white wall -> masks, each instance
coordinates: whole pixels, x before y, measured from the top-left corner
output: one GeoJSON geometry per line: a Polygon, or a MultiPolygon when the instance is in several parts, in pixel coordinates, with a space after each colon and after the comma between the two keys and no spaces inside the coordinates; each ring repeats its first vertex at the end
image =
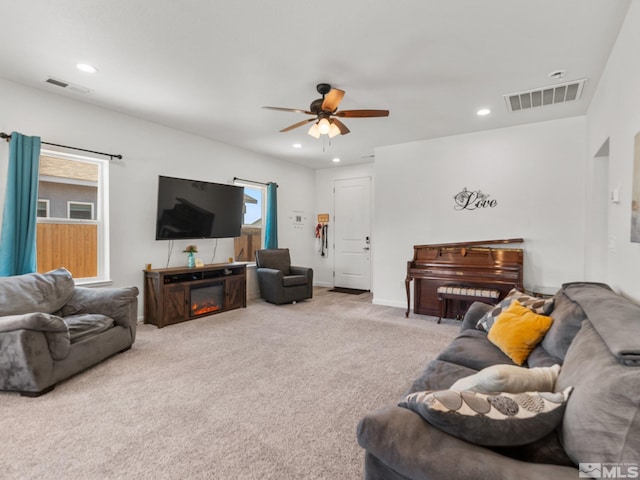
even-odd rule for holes
{"type": "Polygon", "coordinates": [[[374,303],[398,306],[406,306],[404,282],[407,262],[412,258],[414,245],[421,244],[514,238],[524,238],[524,287],[558,287],[564,282],[583,279],[585,166],[585,120],[583,116],[566,119],[378,148],[376,152],[373,238],[375,251],[373,287],[374,303]],[[454,196],[464,188],[481,191],[497,201],[497,207],[468,211],[454,211],[454,196]]]}
{"type": "MultiPolygon", "coordinates": [[[[279,245],[291,247],[293,258],[302,264],[312,264],[314,219],[307,218],[302,228],[294,228],[291,218],[291,210],[313,213],[315,178],[313,170],[284,161],[265,156],[63,97],[23,86],[0,79],[0,96],[3,100],[0,112],[0,131],[39,136],[45,141],[123,155],[123,160],[113,160],[110,165],[111,257],[111,275],[114,286],[137,285],[142,290],[142,270],[147,262],[158,268],[167,266],[167,241],[155,241],[155,223],[158,174],[223,183],[232,183],[234,176],[263,182],[274,181],[278,183],[279,245]]],[[[215,240],[194,241],[176,241],[169,266],[186,265],[186,258],[182,251],[188,243],[197,243],[199,255],[206,263],[211,263],[215,240]]],[[[233,255],[233,239],[220,239],[213,263],[224,262],[233,255]]],[[[0,141],[0,198],[4,199],[8,151],[6,143],[0,141]]]]}
{"type": "MultiPolygon", "coordinates": [[[[640,85],[640,57],[637,52],[640,41],[640,1],[633,0],[622,28],[587,114],[587,156],[590,162],[594,162],[594,157],[602,144],[609,138],[609,191],[619,187],[620,195],[620,204],[609,203],[608,215],[609,227],[608,235],[614,242],[608,252],[606,281],[615,289],[640,302],[640,284],[637,273],[640,269],[640,244],[630,242],[631,203],[634,145],[634,137],[640,130],[640,98],[638,85],[640,85]]],[[[589,178],[587,185],[597,183],[595,178],[589,178]]],[[[597,172],[597,168],[592,167],[590,173],[597,172]]],[[[593,194],[591,189],[587,195],[593,194]]]]}
{"type": "MultiPolygon", "coordinates": [[[[153,241],[157,174],[197,178],[226,183],[235,176],[262,181],[277,181],[279,188],[280,245],[290,247],[295,263],[314,266],[316,284],[332,286],[333,252],[323,259],[315,251],[314,229],[316,213],[333,213],[333,181],[339,179],[372,176],[375,184],[372,243],[374,303],[405,306],[404,277],[415,244],[513,237],[525,238],[525,286],[559,286],[562,282],[583,279],[586,265],[597,251],[591,240],[590,208],[599,169],[594,167],[594,155],[609,139],[609,189],[620,187],[621,204],[608,204],[608,236],[615,237],[614,249],[605,254],[606,282],[636,300],[640,299],[640,283],[635,272],[640,269],[640,244],[629,242],[631,183],[633,164],[633,138],[640,130],[640,58],[635,51],[640,43],[640,0],[634,0],[586,117],[581,117],[378,148],[375,164],[324,169],[314,172],[306,168],[30,88],[0,79],[0,94],[4,100],[0,112],[0,131],[17,131],[59,143],[124,154],[124,161],[114,161],[111,166],[112,274],[115,285],[141,284],[141,269],[146,262],[158,266],[166,264],[166,243],[153,241]],[[481,190],[499,202],[496,208],[470,212],[453,211],[453,196],[463,188],[481,190]],[[289,219],[293,210],[306,212],[304,229],[294,229],[289,219]]],[[[0,141],[0,198],[4,197],[8,144],[0,141]]],[[[232,252],[231,240],[220,240],[215,261],[224,261],[232,252]]],[[[210,261],[213,245],[199,244],[204,260],[210,261]]],[[[177,241],[171,265],[184,263],[177,241]]]]}
{"type": "MultiPolygon", "coordinates": [[[[333,273],[334,269],[334,253],[333,249],[334,239],[334,195],[333,190],[335,181],[347,179],[370,177],[373,179],[374,169],[373,163],[368,163],[354,166],[320,169],[316,171],[315,185],[316,197],[316,214],[326,213],[330,214],[330,220],[328,228],[329,244],[327,255],[325,257],[321,257],[318,251],[314,251],[314,284],[321,286],[334,287],[333,273]]],[[[372,246],[373,254],[375,254],[375,238],[372,238],[372,246]]],[[[372,190],[375,191],[375,182],[372,181],[372,190]]],[[[313,220],[317,219],[315,214],[313,220]]]]}

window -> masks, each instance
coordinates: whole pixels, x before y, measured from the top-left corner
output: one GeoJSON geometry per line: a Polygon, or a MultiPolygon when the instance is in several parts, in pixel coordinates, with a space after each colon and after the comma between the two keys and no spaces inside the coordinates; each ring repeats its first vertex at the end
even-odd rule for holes
{"type": "Polygon", "coordinates": [[[40,157],[37,230],[37,268],[40,273],[61,267],[67,268],[80,283],[109,280],[108,255],[108,201],[107,197],[108,161],[43,150],[40,157]]]}
{"type": "Polygon", "coordinates": [[[244,207],[243,224],[241,232],[241,237],[234,239],[234,256],[236,261],[255,262],[255,251],[262,248],[264,241],[264,210],[266,194],[266,186],[250,182],[235,181],[236,185],[244,186],[244,207]]]}
{"type": "Polygon", "coordinates": [[[79,202],[67,201],[67,217],[71,219],[77,219],[94,220],[94,204],[89,202],[79,202]]]}
{"type": "Polygon", "coordinates": [[[45,218],[49,217],[49,200],[43,199],[38,199],[37,206],[37,217],[40,217],[45,218]]]}

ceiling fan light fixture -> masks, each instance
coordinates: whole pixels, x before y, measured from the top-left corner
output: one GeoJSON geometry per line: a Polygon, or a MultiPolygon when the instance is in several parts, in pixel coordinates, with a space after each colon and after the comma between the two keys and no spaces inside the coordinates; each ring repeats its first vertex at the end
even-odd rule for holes
{"type": "Polygon", "coordinates": [[[329,138],[332,138],[336,136],[341,134],[340,129],[334,124],[336,123],[331,122],[330,125],[329,133],[328,134],[329,138]]]}
{"type": "Polygon", "coordinates": [[[320,137],[320,133],[318,125],[318,123],[314,123],[309,129],[307,133],[311,136],[317,139],[321,138],[320,137]]]}
{"type": "Polygon", "coordinates": [[[338,110],[339,105],[346,92],[342,90],[333,88],[328,84],[317,84],[317,90],[323,97],[312,101],[308,109],[301,109],[264,106],[263,108],[272,110],[299,113],[312,116],[313,117],[298,122],[281,129],[280,132],[286,132],[309,124],[313,122],[307,133],[318,140],[322,135],[326,135],[330,138],[340,135],[347,135],[350,131],[340,118],[349,118],[386,117],[390,114],[388,110],[363,109],[349,110],[338,110]]]}
{"type": "Polygon", "coordinates": [[[328,119],[326,118],[321,118],[317,124],[319,133],[322,134],[329,134],[331,125],[328,119]]]}

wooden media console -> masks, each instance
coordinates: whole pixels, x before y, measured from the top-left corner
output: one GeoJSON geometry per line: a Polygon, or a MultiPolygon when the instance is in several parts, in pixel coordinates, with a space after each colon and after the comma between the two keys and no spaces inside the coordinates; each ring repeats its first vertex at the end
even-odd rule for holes
{"type": "Polygon", "coordinates": [[[154,324],[159,328],[169,325],[246,306],[246,264],[217,264],[191,268],[184,267],[144,270],[144,323],[154,324]]]}

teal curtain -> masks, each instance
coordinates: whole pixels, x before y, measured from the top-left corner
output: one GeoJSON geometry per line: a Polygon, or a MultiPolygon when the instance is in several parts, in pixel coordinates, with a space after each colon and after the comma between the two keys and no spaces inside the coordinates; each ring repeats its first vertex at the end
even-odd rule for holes
{"type": "Polygon", "coordinates": [[[12,276],[36,271],[36,223],[37,211],[39,160],[41,142],[39,137],[29,137],[12,131],[9,149],[9,158],[7,174],[7,180],[0,243],[0,276],[12,276]]]}
{"type": "Polygon", "coordinates": [[[267,184],[266,195],[266,208],[265,231],[265,248],[268,249],[278,248],[277,205],[277,184],[271,182],[267,184]]]}

